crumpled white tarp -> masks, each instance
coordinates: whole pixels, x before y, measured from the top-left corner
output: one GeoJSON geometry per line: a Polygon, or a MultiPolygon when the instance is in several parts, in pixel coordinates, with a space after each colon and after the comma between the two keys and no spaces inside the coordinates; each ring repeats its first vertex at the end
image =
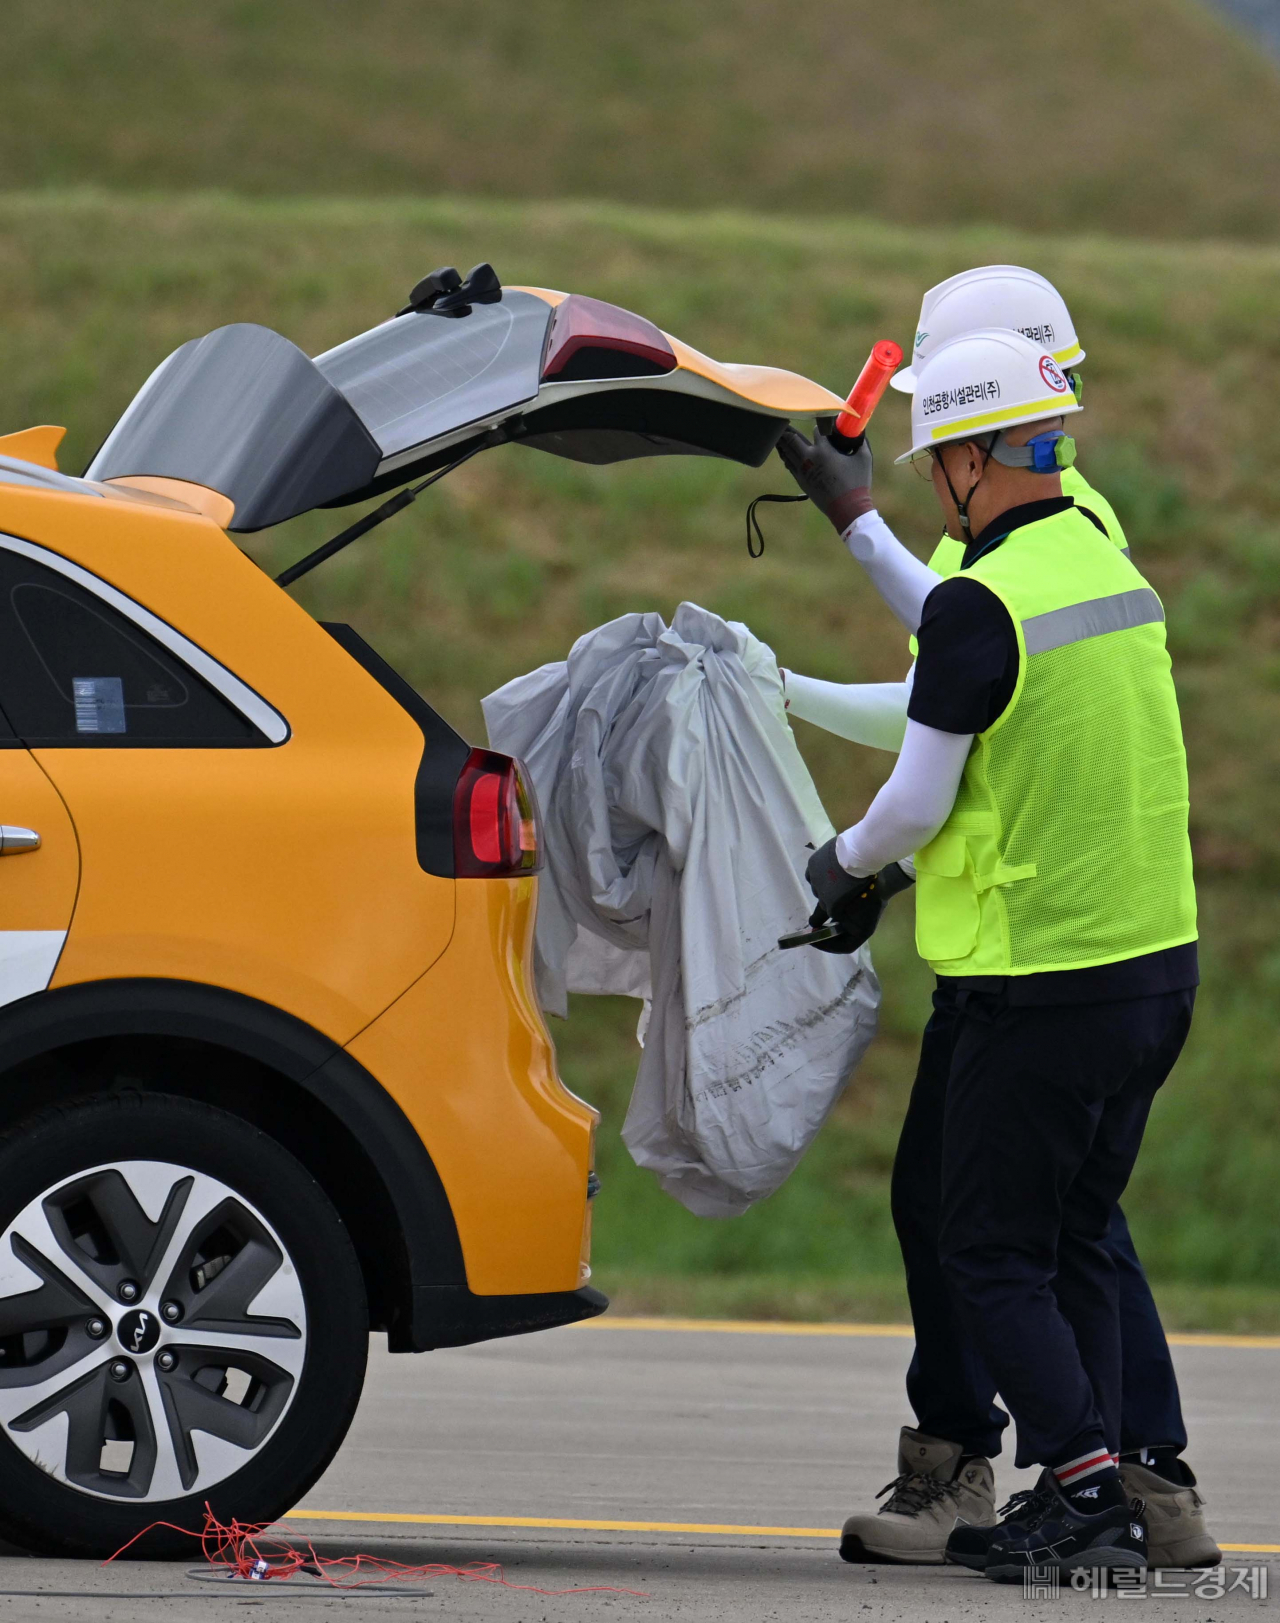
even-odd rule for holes
{"type": "Polygon", "coordinates": [[[543,815],[546,859],[537,923],[537,983],[544,1008],[565,1015],[568,991],[625,994],[650,1000],[643,1053],[622,1136],[637,1163],[655,1172],[665,1190],[700,1216],[733,1216],[775,1190],[793,1169],[837,1099],[874,1033],[880,990],[865,949],[852,956],[776,948],[777,936],[803,926],[814,904],[803,874],[808,851],[833,833],[789,729],[774,654],[745,628],[686,602],[668,629],[658,613],[626,615],[578,639],[565,662],[544,666],[489,695],[483,706],[492,748],[520,757],[529,770],[543,815]]]}

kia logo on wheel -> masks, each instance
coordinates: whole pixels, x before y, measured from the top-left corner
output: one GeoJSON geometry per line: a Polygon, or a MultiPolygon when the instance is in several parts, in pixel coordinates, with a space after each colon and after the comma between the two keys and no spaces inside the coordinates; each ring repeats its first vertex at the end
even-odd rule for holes
{"type": "Polygon", "coordinates": [[[133,1310],[122,1317],[117,1328],[117,1339],[125,1350],[136,1355],[146,1354],[153,1350],[160,1337],[161,1326],[156,1316],[145,1310],[133,1310]]]}

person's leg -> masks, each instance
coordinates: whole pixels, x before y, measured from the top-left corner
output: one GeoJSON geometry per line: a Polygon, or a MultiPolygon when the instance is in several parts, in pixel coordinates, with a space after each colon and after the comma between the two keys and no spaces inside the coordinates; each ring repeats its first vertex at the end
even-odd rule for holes
{"type": "Polygon", "coordinates": [[[1187,1443],[1178,1385],[1165,1334],[1122,1210],[1114,1209],[1106,1243],[1117,1269],[1121,1329],[1122,1371],[1120,1473],[1127,1495],[1143,1499],[1147,1508],[1148,1556],[1151,1567],[1210,1567],[1221,1561],[1221,1552],[1206,1523],[1205,1506],[1194,1472],[1182,1455],[1187,1443]]]}
{"type": "Polygon", "coordinates": [[[984,1528],[995,1521],[994,1477],[989,1460],[980,1456],[997,1453],[1008,1417],[994,1405],[994,1385],[954,1307],[938,1259],[942,1126],[955,1020],[954,996],[940,989],[923,1037],[920,1061],[894,1164],[891,1204],[904,1261],[917,1343],[907,1378],[907,1394],[918,1419],[918,1429],[904,1427],[899,1440],[897,1478],[877,1508],[849,1516],[843,1527],[839,1552],[846,1561],[941,1565],[949,1534],[958,1523],[984,1528]]]}
{"type": "Polygon", "coordinates": [[[971,998],[957,1029],[944,1132],[941,1244],[943,1263],[1018,1429],[1018,1463],[1057,1466],[1114,1452],[1118,1444],[1120,1361],[1115,1269],[1102,1240],[1137,1153],[1151,1098],[1175,1060],[1189,1023],[1190,993],[1111,1004],[1061,1007],[1010,1007],[999,1000],[971,998]]]}
{"type": "Polygon", "coordinates": [[[1120,1294],[1115,1260],[1107,1241],[1120,1194],[1127,1184],[1140,1147],[1152,1101],[1174,1065],[1187,1037],[1194,993],[1109,1006],[1121,1017],[1133,1065],[1123,1084],[1105,1097],[1093,1142],[1063,1200],[1055,1291],[1063,1314],[1072,1327],[1086,1372],[1105,1371],[1103,1382],[1093,1382],[1108,1446],[1115,1455],[1121,1451],[1123,1369],[1120,1294]]]}
{"type": "Polygon", "coordinates": [[[1189,1024],[1192,993],[1134,1000],[1126,1004],[1012,1009],[999,1000],[981,1000],[957,1033],[944,1139],[942,1255],[1018,1428],[1018,1463],[1045,1465],[1034,1494],[993,1530],[957,1529],[947,1554],[999,1581],[1014,1581],[1032,1566],[1129,1568],[1147,1561],[1146,1527],[1130,1505],[1116,1466],[1120,1395],[1120,1348],[1116,1270],[1104,1244],[1112,1212],[1135,1161],[1152,1098],[1178,1055],[1189,1024]]]}
{"type": "Polygon", "coordinates": [[[1208,1530],[1194,1473],[1179,1456],[1185,1441],[1176,1382],[1162,1326],[1118,1205],[1106,1209],[1119,1169],[1109,1157],[1117,1145],[1124,1146],[1146,1120],[1146,1103],[1164,1079],[1182,1045],[1186,1030],[1174,1028],[1169,1044],[1120,1094],[1107,1101],[1093,1150],[1065,1201],[1056,1290],[1065,1314],[1073,1324],[1099,1321],[1087,1299],[1074,1301],[1100,1241],[1115,1272],[1122,1369],[1118,1414],[1104,1416],[1109,1443],[1120,1451],[1120,1485],[1126,1498],[1139,1497],[1145,1504],[1149,1563],[1153,1566],[1206,1566],[1221,1559],[1218,1547],[1208,1530]],[[1137,1414],[1147,1437],[1169,1439],[1135,1449],[1127,1428],[1137,1414]],[[1142,1317],[1135,1336],[1132,1317],[1142,1317]],[[1151,1390],[1141,1390],[1144,1378],[1151,1390]]]}
{"type": "Polygon", "coordinates": [[[1105,1243],[1117,1272],[1122,1358],[1122,1386],[1119,1452],[1125,1455],[1160,1449],[1175,1458],[1188,1446],[1178,1385],[1165,1334],[1124,1214],[1118,1204],[1113,1210],[1105,1243]]]}
{"type": "Polygon", "coordinates": [[[907,1377],[907,1393],[921,1433],[959,1444],[965,1454],[996,1456],[1009,1416],[995,1404],[995,1383],[953,1299],[938,1258],[943,1126],[957,1015],[954,993],[943,989],[934,995],[934,1010],[923,1034],[918,1070],[900,1136],[891,1182],[891,1210],[903,1257],[916,1342],[907,1377]]]}

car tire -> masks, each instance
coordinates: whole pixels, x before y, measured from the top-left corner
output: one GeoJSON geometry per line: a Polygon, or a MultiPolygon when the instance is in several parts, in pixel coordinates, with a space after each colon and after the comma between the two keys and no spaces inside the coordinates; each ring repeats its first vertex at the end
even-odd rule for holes
{"type": "Polygon", "coordinates": [[[206,1504],[221,1522],[267,1523],[291,1509],[327,1466],[348,1431],[361,1391],[367,1355],[368,1317],[361,1272],[347,1232],[321,1187],[283,1146],[240,1118],[206,1104],[159,1093],[130,1091],[76,1101],[28,1119],[0,1137],[0,1536],[41,1553],[104,1558],[145,1531],[130,1555],[167,1558],[197,1555],[206,1504]]]}

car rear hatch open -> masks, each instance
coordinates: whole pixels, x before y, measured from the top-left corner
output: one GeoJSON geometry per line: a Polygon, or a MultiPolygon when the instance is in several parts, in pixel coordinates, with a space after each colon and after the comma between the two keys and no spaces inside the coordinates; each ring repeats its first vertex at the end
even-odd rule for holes
{"type": "Polygon", "coordinates": [[[629,311],[590,297],[531,287],[501,288],[489,267],[479,266],[464,283],[453,271],[425,279],[401,314],[312,359],[278,332],[253,324],[232,324],[181,346],[158,367],[116,424],[85,473],[89,479],[169,478],[209,487],[234,503],[233,531],[256,531],[314,508],[362,501],[446,465],[488,444],[516,443],[578,461],[599,464],[659,455],[711,455],[759,467],[791,418],[836,413],[841,399],[798,374],[769,367],[719,364],[629,311]]]}

